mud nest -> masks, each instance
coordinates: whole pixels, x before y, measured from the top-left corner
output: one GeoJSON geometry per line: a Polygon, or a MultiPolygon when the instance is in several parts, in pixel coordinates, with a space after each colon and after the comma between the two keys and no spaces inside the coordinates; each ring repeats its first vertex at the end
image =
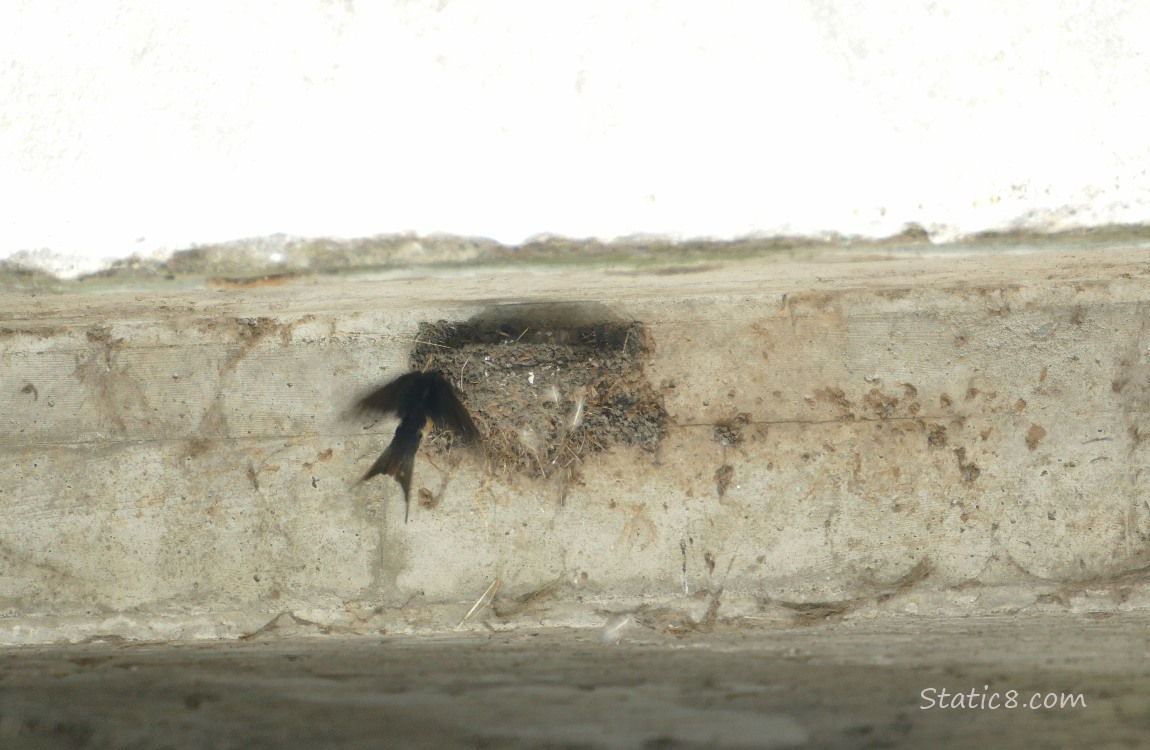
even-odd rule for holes
{"type": "MultiPolygon", "coordinates": [[[[636,322],[573,322],[552,311],[528,311],[512,316],[502,315],[462,322],[421,323],[411,360],[412,369],[442,371],[454,385],[482,433],[486,456],[497,472],[519,471],[533,476],[575,475],[585,456],[618,445],[633,445],[653,453],[665,432],[668,419],[661,397],[644,377],[643,366],[649,347],[643,324],[636,322]]],[[[426,444],[432,452],[444,452],[455,440],[450,434],[434,432],[426,444]]]]}

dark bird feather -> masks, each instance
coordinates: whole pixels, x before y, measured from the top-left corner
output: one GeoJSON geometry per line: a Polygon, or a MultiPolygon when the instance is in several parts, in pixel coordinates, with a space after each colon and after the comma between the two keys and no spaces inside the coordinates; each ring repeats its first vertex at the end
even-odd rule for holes
{"type": "Polygon", "coordinates": [[[480,434],[467,410],[460,401],[448,379],[438,371],[406,373],[359,400],[358,408],[385,416],[396,415],[401,419],[390,445],[376,460],[360,481],[365,481],[381,473],[393,476],[403,489],[405,504],[405,524],[408,518],[410,493],[415,456],[422,439],[432,425],[453,431],[466,444],[479,444],[480,434]]]}

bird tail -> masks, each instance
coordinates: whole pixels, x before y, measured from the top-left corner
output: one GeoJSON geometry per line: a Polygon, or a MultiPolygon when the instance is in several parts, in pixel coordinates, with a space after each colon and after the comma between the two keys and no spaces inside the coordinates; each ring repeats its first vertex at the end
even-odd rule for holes
{"type": "Polygon", "coordinates": [[[365,481],[377,475],[386,474],[394,477],[403,489],[405,504],[405,523],[407,523],[409,511],[409,497],[415,457],[422,437],[418,432],[410,434],[405,431],[398,431],[387,449],[377,459],[360,481],[365,481]]]}

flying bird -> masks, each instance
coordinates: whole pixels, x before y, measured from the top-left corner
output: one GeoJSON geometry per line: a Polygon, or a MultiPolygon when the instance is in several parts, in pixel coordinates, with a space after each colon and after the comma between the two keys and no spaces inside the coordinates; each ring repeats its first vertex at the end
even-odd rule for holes
{"type": "Polygon", "coordinates": [[[410,490],[415,456],[423,436],[434,426],[454,431],[465,444],[479,444],[480,434],[467,410],[460,401],[448,379],[439,371],[405,373],[357,402],[359,410],[375,412],[384,415],[399,415],[400,423],[389,446],[376,460],[360,481],[365,481],[381,473],[393,476],[403,489],[405,504],[405,524],[408,520],[410,490]]]}

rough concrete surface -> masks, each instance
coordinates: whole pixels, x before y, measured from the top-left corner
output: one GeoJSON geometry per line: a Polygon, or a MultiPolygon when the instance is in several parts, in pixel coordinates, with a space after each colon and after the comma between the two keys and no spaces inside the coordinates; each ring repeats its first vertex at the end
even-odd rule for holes
{"type": "MultiPolygon", "coordinates": [[[[956,615],[1020,611],[1141,609],[1147,607],[1150,356],[1147,320],[1150,291],[1143,249],[904,258],[809,263],[758,260],[674,270],[525,272],[475,270],[450,276],[314,279],[267,287],[6,295],[0,303],[0,411],[2,415],[0,641],[32,643],[106,636],[153,639],[235,637],[254,632],[284,612],[332,633],[370,633],[453,627],[488,592],[469,628],[489,623],[599,624],[616,612],[646,607],[659,627],[717,617],[786,621],[864,611],[956,615]],[[670,417],[656,449],[620,442],[583,455],[572,474],[505,470],[464,453],[421,451],[414,484],[430,499],[403,525],[401,492],[388,478],[357,482],[395,427],[348,415],[353,398],[406,370],[422,323],[472,320],[496,311],[555,327],[571,315],[640,322],[646,334],[641,372],[670,417]]],[[[520,398],[556,399],[542,362],[522,364],[520,398]]],[[[484,377],[482,358],[475,357],[468,377],[484,377]]]]}
{"type": "Polygon", "coordinates": [[[0,747],[33,750],[52,748],[474,748],[933,748],[1141,748],[1150,732],[1150,645],[1145,614],[1100,617],[1061,615],[947,619],[906,617],[758,631],[721,627],[712,633],[677,639],[628,625],[606,646],[599,631],[525,628],[506,634],[302,640],[163,646],[97,644],[66,647],[23,647],[0,653],[0,747]]]}
{"type": "Polygon", "coordinates": [[[0,747],[710,747],[1141,746],[1146,735],[1150,526],[1146,470],[1150,428],[1150,270],[1142,247],[1038,252],[871,256],[810,261],[758,259],[650,269],[467,269],[427,275],[392,273],[190,288],[183,282],[77,291],[11,291],[0,298],[0,643],[0,747]],[[416,458],[412,521],[404,526],[401,491],[389,478],[357,482],[395,428],[351,411],[355,398],[415,365],[448,371],[490,442],[486,455],[459,451],[433,435],[416,458]],[[1082,708],[924,710],[923,689],[981,690],[1083,696],[1082,708]]]}

